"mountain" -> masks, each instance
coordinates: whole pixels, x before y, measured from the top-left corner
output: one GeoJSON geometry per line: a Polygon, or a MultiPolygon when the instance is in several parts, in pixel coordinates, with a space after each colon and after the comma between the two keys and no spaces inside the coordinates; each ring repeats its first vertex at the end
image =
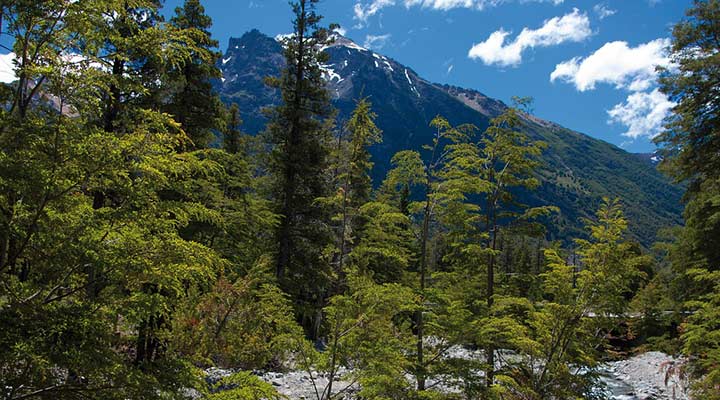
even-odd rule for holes
{"type": "MultiPolygon", "coordinates": [[[[583,218],[591,217],[604,196],[621,198],[628,218],[631,235],[644,245],[650,245],[655,239],[659,229],[681,223],[681,190],[656,170],[651,156],[631,154],[613,145],[544,120],[528,115],[526,119],[526,133],[534,139],[548,142],[548,147],[543,155],[544,165],[536,171],[542,183],[536,191],[520,193],[522,200],[531,205],[557,205],[562,211],[549,234],[552,239],[566,239],[582,235],[583,218]]],[[[355,100],[363,96],[369,97],[378,116],[377,123],[384,133],[383,142],[372,148],[374,165],[373,176],[377,184],[390,166],[390,159],[398,150],[419,148],[430,141],[433,133],[428,123],[437,115],[442,115],[453,124],[472,123],[482,130],[487,127],[490,120],[508,108],[503,102],[490,98],[475,90],[432,83],[420,77],[415,71],[390,58],[361,47],[345,37],[338,36],[333,44],[326,49],[330,60],[322,67],[328,89],[339,112],[340,123],[347,119],[355,105],[355,100]]],[[[266,121],[261,109],[279,102],[279,93],[263,84],[264,76],[278,76],[284,65],[283,48],[277,40],[253,30],[238,38],[232,38],[220,64],[223,76],[216,86],[224,102],[239,104],[247,133],[255,134],[263,130],[266,121]]]]}

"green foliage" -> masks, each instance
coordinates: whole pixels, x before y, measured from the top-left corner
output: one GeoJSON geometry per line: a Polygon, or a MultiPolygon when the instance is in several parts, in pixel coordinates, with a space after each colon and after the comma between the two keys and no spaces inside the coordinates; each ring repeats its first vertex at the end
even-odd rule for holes
{"type": "Polygon", "coordinates": [[[408,320],[403,318],[416,309],[416,299],[411,289],[398,284],[377,284],[367,277],[354,273],[349,276],[348,284],[349,288],[345,294],[334,296],[326,309],[327,339],[328,346],[316,366],[321,371],[327,371],[331,382],[324,392],[327,399],[340,393],[347,388],[336,388],[337,392],[333,392],[332,379],[337,373],[339,365],[354,369],[342,378],[346,381],[359,383],[361,389],[359,395],[365,398],[401,398],[409,389],[409,384],[404,375],[411,365],[411,361],[405,356],[411,347],[411,334],[407,328],[408,320]]]}
{"type": "Polygon", "coordinates": [[[639,319],[631,321],[632,336],[645,340],[649,339],[651,347],[656,348],[669,354],[677,354],[679,349],[667,346],[673,346],[672,342],[667,340],[667,334],[673,335],[672,324],[676,323],[677,315],[673,312],[676,306],[675,301],[671,297],[671,275],[665,272],[661,272],[655,276],[643,287],[637,291],[630,304],[631,311],[640,315],[639,319]]]}
{"type": "Polygon", "coordinates": [[[350,138],[344,140],[343,134],[337,138],[337,145],[333,155],[334,161],[330,167],[333,176],[332,183],[336,188],[333,196],[317,198],[316,202],[320,204],[332,214],[331,220],[335,238],[333,245],[329,247],[328,252],[338,278],[335,286],[340,287],[345,285],[344,279],[346,263],[348,255],[361,239],[366,225],[369,221],[361,211],[361,207],[369,202],[372,189],[372,183],[369,174],[373,164],[370,160],[369,147],[381,140],[381,132],[374,124],[375,115],[371,110],[371,103],[366,99],[361,99],[358,103],[355,111],[345,128],[350,138]]]}
{"type": "Polygon", "coordinates": [[[603,205],[597,213],[597,221],[589,225],[590,235],[590,240],[577,240],[579,247],[578,254],[580,255],[583,268],[579,273],[577,279],[577,285],[582,289],[588,305],[592,305],[593,311],[600,318],[610,318],[622,314],[627,306],[631,285],[642,273],[637,267],[638,257],[643,257],[635,253],[632,244],[623,240],[623,235],[628,226],[618,200],[605,199],[603,205]]]}
{"type": "Polygon", "coordinates": [[[211,80],[221,78],[221,73],[217,65],[222,53],[212,50],[218,47],[218,42],[211,37],[210,29],[212,25],[210,17],[206,15],[204,9],[199,0],[185,0],[183,6],[175,8],[175,14],[170,21],[170,25],[174,28],[186,32],[192,39],[195,45],[188,57],[182,64],[171,67],[167,72],[166,84],[169,88],[171,99],[164,109],[174,116],[191,140],[190,149],[206,148],[214,139],[213,131],[222,127],[224,107],[217,93],[213,91],[211,80]]]}
{"type": "Polygon", "coordinates": [[[709,288],[708,294],[701,296],[687,304],[695,313],[687,319],[683,327],[683,351],[687,354],[695,356],[692,366],[692,373],[699,378],[692,387],[696,394],[708,399],[718,399],[718,389],[720,385],[720,272],[716,271],[711,272],[704,269],[695,269],[687,272],[697,281],[701,282],[709,288]]]}
{"type": "Polygon", "coordinates": [[[268,264],[258,266],[246,276],[238,278],[232,283],[222,276],[209,292],[189,296],[176,320],[174,346],[177,351],[190,357],[203,365],[210,365],[228,368],[259,369],[274,365],[281,365],[288,357],[293,344],[303,335],[294,321],[291,302],[272,282],[266,271],[268,264]]]}
{"type": "Polygon", "coordinates": [[[547,262],[546,270],[540,276],[546,300],[533,304],[525,299],[501,297],[493,305],[491,316],[480,320],[479,340],[483,340],[501,348],[514,351],[516,356],[507,358],[497,373],[496,385],[491,389],[506,398],[531,399],[560,398],[585,398],[593,392],[597,377],[594,371],[599,357],[597,350],[603,347],[604,334],[617,326],[618,316],[623,315],[627,308],[626,294],[634,275],[638,274],[637,255],[631,251],[631,245],[621,238],[627,225],[617,201],[606,200],[594,221],[588,221],[591,240],[579,242],[580,266],[569,265],[556,249],[546,249],[545,254],[547,262]]]}
{"type": "Polygon", "coordinates": [[[328,195],[328,187],[324,174],[327,166],[328,144],[330,138],[328,120],[334,113],[330,105],[319,65],[328,57],[319,49],[329,41],[328,30],[319,26],[322,17],[315,12],[316,0],[300,0],[292,3],[294,34],[284,39],[286,67],[280,78],[268,78],[267,83],[281,91],[282,103],[268,112],[270,118],[265,134],[272,147],[270,158],[270,169],[273,175],[273,186],[272,193],[280,219],[276,234],[277,246],[276,275],[282,288],[291,294],[296,304],[296,310],[309,336],[317,337],[318,313],[322,307],[332,283],[332,273],[323,252],[331,241],[331,235],[326,224],[327,219],[326,210],[315,200],[328,195]]]}
{"type": "Polygon", "coordinates": [[[395,191],[395,196],[404,188],[418,187],[422,194],[421,200],[408,202],[407,212],[416,219],[416,236],[418,240],[418,263],[414,286],[418,292],[423,308],[415,312],[414,327],[417,342],[413,372],[416,378],[418,391],[424,391],[427,376],[444,372],[445,366],[441,358],[449,348],[467,338],[465,327],[469,314],[464,307],[464,303],[428,286],[427,282],[436,266],[432,260],[432,247],[443,233],[438,223],[448,222],[468,224],[472,221],[472,211],[477,208],[465,201],[468,194],[473,193],[480,186],[477,179],[471,173],[472,165],[476,165],[477,151],[470,138],[476,129],[468,125],[453,127],[443,117],[437,117],[430,123],[437,131],[432,143],[424,148],[430,155],[424,161],[419,153],[412,151],[399,152],[393,157],[394,169],[389,172],[384,187],[385,193],[395,191]],[[426,337],[441,338],[435,344],[427,342],[426,337]]]}
{"type": "Polygon", "coordinates": [[[237,372],[218,381],[212,388],[212,393],[208,394],[204,398],[208,400],[280,400],[287,398],[279,394],[275,388],[270,384],[263,381],[249,372],[237,372]]]}
{"type": "MultiPolygon", "coordinates": [[[[186,389],[203,387],[197,368],[211,366],[246,369],[303,368],[314,385],[316,371],[329,376],[329,386],[317,389],[318,400],[334,399],[349,388],[334,386],[344,368],[343,381],[360,384],[360,397],[378,399],[516,398],[521,399],[578,398],[589,395],[604,334],[614,328],[654,264],[624,237],[628,224],[617,200],[605,200],[594,220],[588,222],[589,238],[577,241],[579,262],[570,264],[557,247],[543,251],[538,221],[557,210],[553,207],[527,207],[516,201],[516,191],[536,189],[542,144],[519,132],[530,116],[511,108],[496,118],[482,134],[472,125],[454,126],[440,116],[430,123],[436,134],[422,152],[400,151],[379,192],[372,194],[369,147],[382,140],[370,102],[361,98],[330,153],[334,117],[320,70],[329,36],[314,8],[319,0],[293,2],[295,35],[285,38],[287,69],[269,83],[281,89],[283,103],[270,111],[269,155],[241,133],[238,107],[224,113],[209,83],[218,73],[209,20],[198,0],[187,0],[166,25],[154,0],[57,2],[3,2],[4,29],[14,37],[18,81],[0,91],[0,198],[0,383],[8,400],[31,398],[184,398],[186,389]],[[466,346],[483,348],[486,357],[454,357],[451,350],[466,346]],[[455,386],[462,394],[445,394],[428,387],[431,379],[455,386]],[[223,149],[206,149],[218,129],[224,134],[223,149]],[[302,333],[326,347],[321,352],[302,333]],[[66,55],[68,47],[81,61],[66,55]]],[[[674,263],[690,258],[689,269],[679,268],[694,312],[683,325],[684,352],[693,355],[698,393],[711,393],[718,387],[720,282],[710,251],[688,256],[717,227],[717,177],[698,180],[688,206],[688,227],[671,251],[674,263]]],[[[248,372],[238,372],[202,390],[208,399],[282,399],[276,389],[248,372]]],[[[633,308],[644,313],[647,332],[663,322],[667,286],[680,285],[659,274],[634,297],[633,308]]],[[[665,86],[683,83],[665,74],[665,86]]],[[[529,99],[517,99],[519,105],[529,111],[529,99]]],[[[675,33],[690,35],[692,24],[675,33]]],[[[717,3],[697,3],[713,11],[717,3]]]]}
{"type": "Polygon", "coordinates": [[[664,170],[680,182],[687,182],[685,215],[686,225],[670,253],[674,271],[678,274],[675,283],[687,309],[694,313],[682,325],[683,352],[691,358],[691,370],[697,382],[694,388],[697,398],[716,398],[720,384],[720,360],[719,353],[720,317],[717,312],[719,292],[717,273],[720,263],[720,161],[718,157],[720,146],[718,111],[718,87],[715,83],[719,77],[718,66],[720,3],[716,0],[697,0],[687,12],[687,17],[674,27],[671,56],[675,67],[661,70],[661,90],[677,103],[673,110],[674,114],[668,121],[667,130],[655,140],[663,149],[665,156],[663,163],[664,170]]]}
{"type": "Polygon", "coordinates": [[[351,194],[353,206],[357,207],[369,201],[372,185],[370,174],[373,164],[370,158],[369,147],[382,141],[382,133],[375,123],[377,116],[371,109],[372,103],[366,98],[359,100],[345,128],[350,135],[347,173],[347,186],[345,190],[351,194]]]}
{"type": "Polygon", "coordinates": [[[243,136],[240,131],[240,127],[242,124],[242,120],[239,113],[239,109],[237,105],[233,104],[228,111],[226,116],[227,118],[225,129],[223,133],[223,149],[229,153],[234,154],[243,152],[242,143],[243,136]]]}
{"type": "MultiPolygon", "coordinates": [[[[217,188],[211,178],[221,175],[226,158],[175,152],[189,140],[179,124],[168,115],[155,111],[167,68],[176,67],[188,61],[198,48],[192,30],[160,25],[156,1],[129,2],[86,1],[16,2],[3,4],[4,28],[15,37],[18,82],[3,92],[3,102],[9,106],[0,110],[0,219],[0,272],[2,276],[0,319],[3,327],[0,337],[0,380],[8,399],[33,397],[60,398],[175,398],[196,381],[190,363],[173,349],[175,319],[190,293],[200,293],[211,287],[225,270],[232,275],[230,263],[210,247],[212,243],[189,240],[182,234],[197,222],[223,227],[224,217],[204,195],[177,198],[177,194],[198,184],[207,197],[217,188]],[[72,47],[78,56],[67,57],[65,50],[72,47]]],[[[230,171],[238,167],[227,161],[230,171]]]]}
{"type": "Polygon", "coordinates": [[[414,260],[415,250],[412,245],[414,238],[411,229],[411,220],[404,214],[394,207],[384,202],[377,201],[365,203],[358,211],[360,215],[366,222],[361,240],[352,250],[349,256],[350,263],[355,266],[363,273],[370,274],[377,283],[401,282],[407,270],[414,260]]]}

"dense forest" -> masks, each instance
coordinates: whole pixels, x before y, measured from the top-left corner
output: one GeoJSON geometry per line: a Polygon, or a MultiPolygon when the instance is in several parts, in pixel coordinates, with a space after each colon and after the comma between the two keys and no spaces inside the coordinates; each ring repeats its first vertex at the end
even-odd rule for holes
{"type": "Polygon", "coordinates": [[[433,137],[420,150],[397,151],[383,180],[373,181],[370,147],[384,139],[371,98],[357,98],[350,119],[339,122],[320,70],[337,25],[323,23],[316,0],[291,1],[294,34],[282,38],[286,67],[279,76],[267,76],[266,84],[281,91],[281,104],[264,111],[268,122],[260,135],[245,135],[239,108],[223,104],[212,83],[220,77],[218,43],[209,32],[213,23],[198,0],[186,0],[170,19],[162,17],[160,0],[10,0],[0,2],[0,26],[6,50],[14,53],[15,83],[0,85],[0,309],[0,396],[4,399],[282,399],[275,386],[259,378],[257,371],[302,370],[313,384],[317,400],[337,399],[350,394],[360,399],[603,399],[598,389],[601,363],[628,351],[658,350],[683,357],[665,373],[688,378],[692,399],[720,400],[720,0],[697,0],[673,31],[672,67],[660,71],[661,90],[677,103],[663,133],[655,139],[664,158],[659,168],[684,188],[684,227],[668,227],[650,248],[630,237],[622,202],[608,197],[572,244],[546,239],[558,207],[524,205],[516,193],[537,189],[546,144],[529,136],[524,128],[531,118],[531,99],[520,97],[482,130],[472,124],[454,125],[440,115],[432,120],[433,137]],[[212,367],[233,371],[217,381],[206,378],[212,367]],[[457,349],[471,349],[476,357],[456,357],[457,349]]]}

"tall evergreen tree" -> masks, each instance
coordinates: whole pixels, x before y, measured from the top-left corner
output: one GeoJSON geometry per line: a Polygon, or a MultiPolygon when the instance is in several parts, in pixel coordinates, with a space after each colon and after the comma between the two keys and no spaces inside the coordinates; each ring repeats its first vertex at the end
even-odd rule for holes
{"type": "Polygon", "coordinates": [[[229,153],[234,154],[241,152],[242,140],[242,133],[240,130],[242,124],[242,120],[240,116],[238,105],[234,103],[229,107],[225,129],[223,133],[223,149],[229,153]]]}
{"type": "MultiPolygon", "coordinates": [[[[381,132],[374,122],[376,116],[371,109],[371,103],[366,99],[360,99],[344,129],[347,135],[339,135],[331,168],[333,172],[336,189],[332,196],[320,200],[333,212],[333,225],[336,232],[335,249],[332,250],[332,260],[339,278],[344,276],[346,259],[353,246],[360,241],[362,227],[366,221],[360,212],[360,208],[369,201],[372,189],[370,173],[373,164],[370,158],[369,146],[381,141],[381,132]]],[[[342,286],[344,282],[337,282],[342,286]]]]}
{"type": "Polygon", "coordinates": [[[218,42],[213,39],[209,30],[212,25],[212,21],[205,11],[199,0],[185,0],[183,6],[175,8],[175,16],[170,20],[170,24],[177,29],[181,30],[195,42],[195,46],[189,58],[182,63],[170,69],[168,73],[170,89],[172,93],[172,99],[165,109],[174,116],[191,140],[190,149],[206,148],[213,140],[215,130],[222,129],[224,107],[218,94],[214,92],[211,80],[221,78],[221,72],[217,66],[222,54],[216,50],[218,42]]]}
{"type": "Polygon", "coordinates": [[[331,281],[328,261],[322,257],[331,237],[327,225],[328,218],[323,207],[316,203],[316,199],[327,196],[328,187],[324,173],[327,166],[327,146],[330,137],[325,120],[334,115],[319,65],[328,58],[320,48],[329,41],[328,30],[319,26],[322,17],[314,11],[318,0],[300,0],[292,3],[294,33],[284,39],[286,67],[279,78],[267,79],[270,85],[279,88],[282,94],[282,103],[270,111],[270,119],[267,129],[267,136],[273,146],[270,166],[274,179],[273,195],[281,218],[277,233],[276,275],[284,289],[291,293],[296,301],[299,314],[308,333],[313,337],[319,328],[319,314],[331,281]]]}
{"type": "Polygon", "coordinates": [[[717,311],[720,303],[720,84],[720,60],[718,56],[720,49],[720,0],[696,0],[687,13],[687,18],[674,26],[671,53],[673,68],[661,69],[660,88],[676,105],[666,127],[667,131],[657,137],[656,141],[661,147],[665,157],[661,167],[678,181],[687,183],[685,217],[686,224],[670,254],[675,271],[679,274],[677,281],[681,289],[677,294],[695,314],[689,318],[683,328],[684,350],[691,358],[695,378],[705,377],[696,383],[697,398],[720,399],[720,316],[717,311]]]}

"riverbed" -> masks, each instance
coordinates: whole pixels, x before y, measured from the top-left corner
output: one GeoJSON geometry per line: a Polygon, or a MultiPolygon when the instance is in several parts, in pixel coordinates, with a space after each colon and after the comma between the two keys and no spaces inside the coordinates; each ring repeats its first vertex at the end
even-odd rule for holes
{"type": "MultiPolygon", "coordinates": [[[[604,398],[611,400],[691,400],[686,392],[687,383],[679,374],[671,373],[681,365],[681,360],[660,352],[648,352],[618,361],[609,362],[602,365],[600,369],[602,386],[598,388],[604,398]]],[[[316,399],[328,382],[328,378],[321,374],[313,373],[312,378],[305,372],[299,371],[271,372],[258,373],[260,378],[270,383],[281,393],[291,399],[316,399]]],[[[212,369],[207,371],[210,379],[215,380],[232,372],[227,370],[212,369]]],[[[351,384],[339,378],[334,384],[334,393],[351,384]]],[[[473,352],[459,348],[453,356],[475,356],[473,352]]],[[[351,387],[342,399],[353,399],[352,393],[358,387],[351,387]]],[[[341,370],[339,376],[344,375],[347,371],[341,370]]]]}

